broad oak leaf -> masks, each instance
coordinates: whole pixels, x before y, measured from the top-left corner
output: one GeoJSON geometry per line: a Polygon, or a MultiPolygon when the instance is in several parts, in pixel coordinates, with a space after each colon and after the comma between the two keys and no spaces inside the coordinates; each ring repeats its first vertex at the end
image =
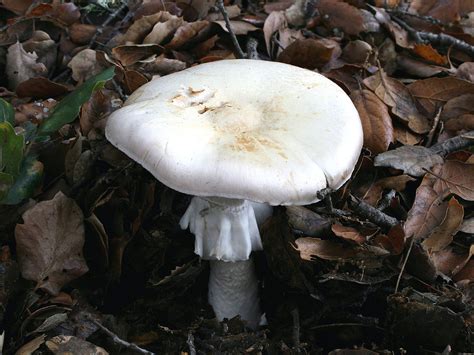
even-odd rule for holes
{"type": "Polygon", "coordinates": [[[73,199],[66,197],[62,192],[58,192],[52,200],[40,202],[22,214],[24,224],[17,224],[15,231],[18,258],[22,275],[26,279],[36,281],[38,287],[53,295],[57,295],[63,286],[87,272],[88,268],[82,254],[85,236],[82,211],[73,199]]]}
{"type": "Polygon", "coordinates": [[[416,192],[415,200],[412,207],[408,213],[407,219],[404,226],[405,233],[407,238],[412,237],[419,239],[422,239],[431,233],[433,229],[440,225],[446,215],[447,203],[443,201],[443,195],[437,191],[432,187],[435,183],[434,179],[431,175],[426,175],[416,192]]]}
{"type": "Polygon", "coordinates": [[[436,176],[439,177],[434,186],[437,191],[443,191],[448,189],[453,193],[466,200],[470,201],[474,201],[474,164],[467,164],[459,161],[449,160],[443,164],[440,174],[436,176]]]}
{"type": "Polygon", "coordinates": [[[369,149],[372,153],[378,154],[386,151],[388,147],[394,140],[394,135],[392,121],[386,106],[375,94],[368,90],[358,90],[351,93],[351,98],[358,112],[361,119],[364,135],[364,146],[369,149]]]}

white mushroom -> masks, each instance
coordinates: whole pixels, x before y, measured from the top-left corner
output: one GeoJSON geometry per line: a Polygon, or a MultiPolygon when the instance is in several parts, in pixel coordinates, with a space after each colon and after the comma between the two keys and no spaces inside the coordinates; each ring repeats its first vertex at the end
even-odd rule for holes
{"type": "MultiPolygon", "coordinates": [[[[109,141],[147,169],[160,181],[175,190],[195,196],[180,223],[182,228],[189,228],[196,235],[195,250],[203,259],[212,260],[209,287],[209,300],[219,320],[239,315],[254,327],[260,318],[257,281],[252,261],[248,261],[251,252],[262,248],[252,201],[272,205],[303,205],[318,201],[317,192],[326,187],[337,189],[350,177],[362,146],[362,129],[357,111],[348,96],[338,86],[319,74],[301,68],[279,63],[249,60],[228,60],[204,64],[154,80],[135,91],[122,108],[111,115],[107,123],[106,134],[109,141]]],[[[263,220],[270,212],[264,209],[258,213],[263,220]]]]}

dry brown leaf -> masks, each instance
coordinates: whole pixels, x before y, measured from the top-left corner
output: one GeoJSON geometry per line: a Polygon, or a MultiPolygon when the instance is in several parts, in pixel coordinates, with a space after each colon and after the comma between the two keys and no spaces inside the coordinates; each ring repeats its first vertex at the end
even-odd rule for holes
{"type": "Polygon", "coordinates": [[[365,31],[366,29],[364,25],[364,17],[359,9],[345,2],[330,0],[322,0],[318,2],[316,7],[320,14],[322,21],[331,29],[339,28],[345,33],[349,35],[357,35],[361,32],[365,31]]]}
{"type": "Polygon", "coordinates": [[[49,72],[55,66],[57,57],[57,47],[56,43],[46,32],[42,31],[34,31],[30,39],[29,39],[21,44],[26,52],[32,53],[34,52],[38,57],[37,62],[43,63],[49,72]]]}
{"type": "Polygon", "coordinates": [[[466,80],[472,82],[474,82],[474,62],[466,62],[464,63],[463,63],[457,68],[456,75],[459,79],[466,80]]]}
{"type": "Polygon", "coordinates": [[[474,130],[474,114],[463,114],[458,117],[450,119],[445,122],[445,127],[444,127],[446,131],[449,131],[455,135],[456,135],[461,131],[469,131],[474,130]]]}
{"type": "Polygon", "coordinates": [[[289,64],[312,70],[317,68],[320,69],[331,61],[336,53],[341,53],[337,43],[333,41],[326,41],[307,38],[309,39],[297,40],[295,41],[282,51],[278,57],[278,61],[289,64]]]}
{"type": "Polygon", "coordinates": [[[16,351],[15,355],[29,355],[34,354],[34,353],[41,345],[45,343],[46,335],[47,334],[43,334],[33,339],[22,346],[16,351]]]}
{"type": "Polygon", "coordinates": [[[348,63],[355,64],[363,64],[367,62],[370,56],[373,52],[371,45],[364,41],[360,40],[356,40],[354,41],[350,41],[344,48],[342,52],[341,58],[348,63]]]}
{"type": "Polygon", "coordinates": [[[68,64],[68,66],[72,71],[72,75],[73,79],[79,83],[83,82],[89,78],[99,73],[104,69],[100,63],[97,60],[95,51],[91,49],[84,49],[76,54],[71,60],[68,64]]]}
{"type": "Polygon", "coordinates": [[[368,90],[359,90],[352,92],[351,96],[350,96],[359,114],[362,124],[364,135],[364,146],[370,150],[374,154],[385,152],[394,140],[392,121],[386,106],[375,94],[368,90]]]}
{"type": "Polygon", "coordinates": [[[474,201],[474,164],[467,164],[459,161],[451,160],[447,160],[443,165],[440,173],[435,175],[440,177],[438,178],[434,186],[436,191],[443,191],[449,189],[450,192],[457,195],[462,198],[469,201],[474,201]]]}
{"type": "Polygon", "coordinates": [[[409,212],[404,228],[407,238],[412,237],[419,239],[424,238],[431,233],[433,229],[440,225],[446,215],[447,203],[443,201],[443,196],[438,193],[433,187],[434,183],[434,178],[430,176],[425,176],[421,184],[417,190],[415,200],[409,212]]]}
{"type": "Polygon", "coordinates": [[[472,218],[465,219],[462,224],[459,230],[465,233],[469,233],[474,234],[474,217],[470,217],[472,218]]]}
{"type": "Polygon", "coordinates": [[[51,352],[56,355],[74,354],[81,355],[108,355],[109,353],[104,349],[89,342],[74,336],[64,335],[58,335],[46,341],[46,345],[51,352]]]}
{"type": "Polygon", "coordinates": [[[216,0],[187,0],[183,2],[189,5],[196,11],[197,19],[202,19],[208,15],[210,9],[215,6],[216,0]]]}
{"type": "Polygon", "coordinates": [[[430,78],[422,80],[419,80],[409,85],[408,88],[412,95],[417,98],[420,104],[430,116],[434,117],[438,108],[451,99],[466,94],[470,94],[474,93],[474,83],[453,77],[447,77],[443,78],[430,78]]]}
{"type": "Polygon", "coordinates": [[[209,21],[197,21],[190,23],[185,23],[180,27],[176,31],[172,39],[169,43],[165,45],[166,48],[171,49],[177,49],[186,44],[190,41],[202,31],[209,26],[209,21]]]}
{"type": "Polygon", "coordinates": [[[370,89],[386,104],[392,108],[392,112],[399,118],[408,123],[408,127],[416,133],[425,133],[429,131],[431,127],[426,118],[417,109],[415,101],[407,87],[397,80],[386,75],[383,71],[379,71],[378,73],[364,80],[363,83],[370,89]]]}
{"type": "Polygon", "coordinates": [[[115,47],[111,50],[114,57],[118,59],[123,66],[129,66],[134,64],[139,61],[150,57],[156,54],[161,54],[164,50],[164,48],[158,45],[154,44],[137,44],[133,45],[124,45],[115,47]]]}
{"type": "Polygon", "coordinates": [[[271,42],[271,39],[274,34],[280,30],[288,27],[287,21],[285,15],[283,11],[273,11],[266,19],[263,28],[264,37],[267,50],[268,54],[272,56],[273,50],[273,46],[271,42]]]}
{"type": "MultiPolygon", "coordinates": [[[[431,254],[431,259],[439,272],[452,277],[457,275],[468,263],[474,253],[474,246],[471,246],[468,252],[459,253],[454,251],[451,247],[446,248],[439,252],[431,254]]],[[[458,279],[462,279],[461,277],[458,279]]]]}
{"type": "Polygon", "coordinates": [[[97,30],[97,28],[95,25],[78,23],[73,23],[69,28],[69,34],[71,41],[77,44],[81,45],[88,44],[95,34],[97,30]]]}
{"type": "Polygon", "coordinates": [[[114,45],[131,44],[135,44],[142,43],[144,39],[152,30],[156,23],[160,21],[164,17],[163,12],[159,12],[149,16],[144,16],[134,22],[123,35],[116,36],[114,43],[114,45]]]}
{"type": "Polygon", "coordinates": [[[26,12],[33,3],[35,1],[31,0],[2,0],[2,6],[18,15],[22,15],[26,13],[26,12]]]}
{"type": "Polygon", "coordinates": [[[422,61],[415,59],[406,55],[400,54],[397,53],[397,68],[401,71],[405,72],[409,75],[418,77],[423,78],[428,78],[441,73],[451,73],[455,71],[451,67],[450,69],[443,67],[431,64],[426,63],[422,61]]]}
{"type": "Polygon", "coordinates": [[[286,206],[286,213],[288,217],[288,221],[292,228],[308,236],[314,237],[315,236],[321,236],[325,233],[329,232],[331,222],[329,219],[321,217],[321,216],[307,208],[302,206],[286,206]]]}
{"type": "Polygon", "coordinates": [[[87,272],[88,268],[82,255],[85,236],[82,212],[73,199],[66,197],[62,192],[58,192],[52,200],[40,202],[28,210],[22,215],[24,224],[17,224],[15,230],[18,259],[22,274],[25,279],[36,281],[38,287],[53,295],[57,295],[63,286],[87,272]]]}
{"type": "Polygon", "coordinates": [[[394,190],[400,192],[406,189],[406,183],[417,180],[407,175],[399,175],[397,176],[391,176],[377,180],[375,183],[371,184],[368,189],[365,193],[363,197],[364,201],[375,207],[382,196],[383,190],[387,189],[390,190],[394,190]]]}
{"type": "Polygon", "coordinates": [[[469,260],[463,268],[458,272],[454,275],[453,280],[456,282],[467,280],[471,283],[474,281],[474,260],[469,260]]]}
{"type": "Polygon", "coordinates": [[[10,88],[14,90],[22,82],[34,77],[40,76],[46,73],[47,69],[44,64],[37,62],[38,56],[34,53],[29,53],[24,50],[21,44],[18,42],[9,47],[6,59],[6,66],[5,71],[8,78],[10,88]]]}
{"type": "Polygon", "coordinates": [[[441,120],[447,120],[451,118],[455,118],[465,114],[474,113],[474,93],[470,94],[466,94],[455,97],[447,101],[443,108],[441,115],[441,120]]]}
{"type": "Polygon", "coordinates": [[[116,96],[115,92],[110,90],[102,89],[94,92],[89,100],[82,105],[79,117],[79,121],[82,132],[85,137],[93,127],[103,131],[105,127],[105,118],[112,112],[119,107],[121,101],[116,96]]]}
{"type": "Polygon", "coordinates": [[[159,20],[153,27],[149,34],[144,38],[143,43],[146,44],[160,44],[169,37],[183,24],[184,20],[180,17],[175,16],[167,12],[162,12],[159,20]]]}
{"type": "Polygon", "coordinates": [[[129,95],[132,93],[141,86],[147,83],[149,81],[148,80],[144,75],[137,71],[133,70],[125,70],[121,79],[123,81],[125,88],[126,93],[129,95]]]}
{"type": "Polygon", "coordinates": [[[340,260],[348,260],[352,259],[356,260],[360,260],[369,258],[387,256],[389,252],[381,248],[368,245],[363,247],[351,246],[347,244],[343,244],[330,240],[323,240],[318,238],[302,237],[304,238],[299,238],[295,241],[296,247],[295,249],[300,253],[300,257],[304,260],[312,261],[318,258],[335,261],[340,260]]]}
{"type": "Polygon", "coordinates": [[[415,134],[406,128],[395,124],[394,129],[394,136],[396,141],[403,144],[404,145],[415,145],[420,143],[423,138],[423,136],[415,134]]]}
{"type": "Polygon", "coordinates": [[[340,68],[333,69],[328,72],[322,74],[336,82],[341,86],[346,88],[346,92],[350,93],[360,88],[360,82],[359,78],[361,74],[362,70],[359,66],[349,64],[344,66],[340,68]]]}
{"type": "Polygon", "coordinates": [[[28,97],[39,98],[43,99],[55,97],[66,94],[69,91],[67,87],[59,83],[53,82],[46,78],[42,77],[36,77],[24,81],[17,86],[16,92],[19,97],[28,97]]]}
{"type": "MultiPolygon", "coordinates": [[[[230,26],[235,35],[246,35],[250,32],[255,31],[260,29],[257,27],[247,22],[235,20],[230,20],[230,26]]],[[[225,32],[229,32],[226,25],[225,21],[224,21],[218,20],[220,21],[216,21],[212,22],[215,23],[219,25],[225,32]]]]}
{"type": "Polygon", "coordinates": [[[458,231],[463,220],[464,212],[463,206],[453,197],[449,201],[445,216],[440,225],[436,227],[422,243],[423,247],[430,253],[441,251],[449,245],[452,241],[454,236],[458,231]]]}
{"type": "Polygon", "coordinates": [[[359,245],[364,243],[367,241],[366,237],[355,228],[345,226],[336,223],[331,226],[331,229],[334,234],[339,237],[345,240],[352,242],[359,245]]]}
{"type": "Polygon", "coordinates": [[[433,17],[443,22],[448,23],[459,21],[460,17],[460,0],[413,0],[410,4],[409,10],[416,13],[420,15],[433,17]]]}
{"type": "Polygon", "coordinates": [[[398,23],[392,21],[390,16],[385,10],[381,8],[371,7],[375,12],[375,16],[376,20],[388,30],[392,36],[396,43],[398,45],[403,48],[409,48],[413,47],[413,43],[409,38],[407,31],[401,27],[398,23]]]}
{"type": "Polygon", "coordinates": [[[443,158],[437,154],[433,153],[431,149],[420,146],[403,146],[380,154],[375,158],[374,165],[377,166],[391,167],[397,169],[403,170],[407,174],[414,176],[423,176],[427,170],[431,169],[434,165],[443,163],[443,158]]]}
{"type": "Polygon", "coordinates": [[[166,58],[163,54],[162,56],[157,57],[152,61],[143,63],[143,70],[147,73],[153,75],[159,74],[160,75],[166,75],[175,72],[183,70],[186,68],[186,63],[176,59],[172,59],[166,58]]]}
{"type": "Polygon", "coordinates": [[[444,65],[448,64],[448,58],[440,54],[429,44],[415,44],[413,50],[414,54],[415,53],[422,58],[428,61],[438,65],[444,65]]]}

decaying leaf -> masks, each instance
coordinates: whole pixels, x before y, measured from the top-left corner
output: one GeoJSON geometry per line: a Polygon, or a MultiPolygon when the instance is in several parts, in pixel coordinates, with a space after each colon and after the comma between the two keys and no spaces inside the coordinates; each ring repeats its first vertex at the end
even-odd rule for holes
{"type": "Polygon", "coordinates": [[[68,67],[72,69],[72,75],[73,79],[80,83],[84,82],[91,77],[98,74],[104,69],[101,65],[96,58],[96,52],[91,49],[84,49],[75,55],[68,64],[68,67]]]}
{"type": "Polygon", "coordinates": [[[197,21],[190,23],[186,23],[181,26],[177,30],[174,34],[171,40],[165,47],[169,49],[177,49],[184,45],[190,41],[202,31],[209,26],[209,21],[197,21]]]}
{"type": "Polygon", "coordinates": [[[331,221],[329,219],[321,217],[321,216],[307,208],[302,206],[286,206],[286,213],[288,217],[288,221],[292,228],[308,236],[322,236],[322,234],[329,231],[331,225],[331,221]]]}
{"type": "Polygon", "coordinates": [[[40,202],[22,214],[24,224],[17,224],[15,231],[18,258],[22,274],[25,279],[36,281],[38,287],[54,295],[58,294],[61,288],[66,284],[87,272],[88,268],[82,255],[82,249],[84,242],[84,229],[82,212],[75,201],[65,196],[62,192],[58,192],[52,200],[40,202]]]}
{"type": "MultiPolygon", "coordinates": [[[[230,23],[231,30],[237,35],[245,35],[253,31],[260,30],[257,27],[247,22],[243,21],[231,20],[230,23]]],[[[216,21],[212,22],[215,23],[219,25],[225,32],[229,32],[228,31],[225,21],[219,20],[220,21],[216,21]]]]}
{"type": "Polygon", "coordinates": [[[403,146],[380,154],[375,158],[374,165],[377,166],[391,167],[397,169],[403,170],[407,174],[413,176],[423,176],[427,170],[431,169],[434,165],[443,163],[443,158],[431,150],[431,149],[420,146],[403,146]]]}
{"type": "Polygon", "coordinates": [[[160,44],[169,37],[183,24],[184,20],[167,12],[162,12],[158,22],[155,24],[149,34],[143,39],[143,44],[160,44]]]}
{"type": "Polygon", "coordinates": [[[133,45],[125,45],[114,47],[112,50],[113,56],[120,61],[123,66],[129,66],[139,61],[150,57],[157,54],[161,54],[163,52],[163,48],[155,44],[135,44],[133,45]]]}
{"type": "Polygon", "coordinates": [[[437,191],[443,191],[448,189],[453,193],[466,200],[470,201],[474,201],[474,164],[469,164],[453,160],[449,160],[444,163],[440,172],[439,177],[434,186],[437,191]]]}
{"type": "Polygon", "coordinates": [[[362,244],[367,241],[367,238],[357,229],[352,227],[344,226],[340,224],[336,223],[337,224],[333,224],[331,228],[334,234],[339,237],[345,240],[353,242],[356,244],[362,244]]]}
{"type": "Polygon", "coordinates": [[[282,51],[278,58],[278,61],[289,64],[312,70],[317,68],[320,69],[327,64],[328,64],[335,54],[338,56],[341,52],[341,51],[337,43],[334,42],[313,39],[304,39],[295,41],[282,51]]]}
{"type": "Polygon", "coordinates": [[[385,152],[394,140],[392,121],[386,106],[375,94],[368,90],[358,90],[351,93],[351,98],[358,111],[362,124],[364,135],[364,146],[370,150],[374,154],[385,152]]]}
{"type": "Polygon", "coordinates": [[[8,77],[10,88],[15,89],[22,82],[31,78],[43,75],[48,71],[44,64],[37,62],[38,57],[36,53],[30,53],[26,52],[21,44],[18,42],[8,47],[7,61],[5,71],[8,77]]]}
{"type": "Polygon", "coordinates": [[[317,7],[324,22],[330,29],[338,28],[350,35],[357,35],[366,29],[364,25],[364,18],[360,10],[353,6],[345,2],[328,0],[322,0],[318,2],[317,7]]]}
{"type": "Polygon", "coordinates": [[[472,218],[465,219],[462,224],[459,230],[465,233],[470,233],[474,234],[474,217],[470,217],[472,218]]]}
{"type": "Polygon", "coordinates": [[[429,235],[422,243],[424,248],[431,253],[441,251],[451,243],[454,235],[458,230],[463,220],[464,212],[463,206],[453,197],[449,202],[444,219],[429,235]]]}
{"type": "Polygon", "coordinates": [[[394,190],[400,192],[404,190],[408,182],[415,181],[415,179],[407,175],[398,175],[396,176],[391,176],[377,180],[375,183],[371,183],[365,192],[363,196],[364,201],[375,207],[382,196],[383,190],[394,190]]]}
{"type": "Polygon", "coordinates": [[[68,336],[60,335],[54,337],[47,341],[46,340],[46,345],[53,354],[58,355],[69,354],[86,355],[108,355],[109,353],[104,349],[89,342],[74,336],[68,336]]]}
{"type": "Polygon", "coordinates": [[[266,18],[263,29],[265,42],[268,54],[272,54],[273,52],[271,40],[272,36],[281,29],[286,28],[287,26],[287,21],[285,15],[283,11],[274,11],[266,18]]]}
{"type": "Polygon", "coordinates": [[[447,203],[443,201],[443,195],[441,195],[433,188],[434,180],[431,176],[425,176],[421,184],[417,190],[415,200],[412,207],[408,213],[408,217],[404,226],[405,232],[407,237],[423,238],[430,234],[432,230],[441,224],[446,215],[447,203]]]}
{"type": "Polygon", "coordinates": [[[417,109],[415,101],[407,87],[397,80],[386,75],[383,71],[379,71],[378,73],[364,80],[364,84],[369,88],[374,91],[377,96],[386,104],[392,108],[392,112],[403,121],[407,122],[409,128],[418,133],[427,133],[431,128],[426,118],[417,109]]]}

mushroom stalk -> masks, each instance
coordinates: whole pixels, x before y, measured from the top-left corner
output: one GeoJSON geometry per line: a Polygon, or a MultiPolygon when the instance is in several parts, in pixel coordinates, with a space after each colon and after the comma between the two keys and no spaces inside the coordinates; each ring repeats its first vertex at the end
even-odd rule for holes
{"type": "Polygon", "coordinates": [[[212,306],[219,321],[239,315],[253,328],[257,326],[261,316],[258,293],[258,282],[255,272],[253,261],[249,259],[251,251],[262,250],[262,245],[258,228],[258,223],[263,221],[271,215],[273,207],[263,204],[258,204],[244,200],[212,197],[208,198],[194,197],[180,222],[181,228],[190,230],[195,236],[195,253],[205,260],[210,260],[209,302],[212,306]]]}

